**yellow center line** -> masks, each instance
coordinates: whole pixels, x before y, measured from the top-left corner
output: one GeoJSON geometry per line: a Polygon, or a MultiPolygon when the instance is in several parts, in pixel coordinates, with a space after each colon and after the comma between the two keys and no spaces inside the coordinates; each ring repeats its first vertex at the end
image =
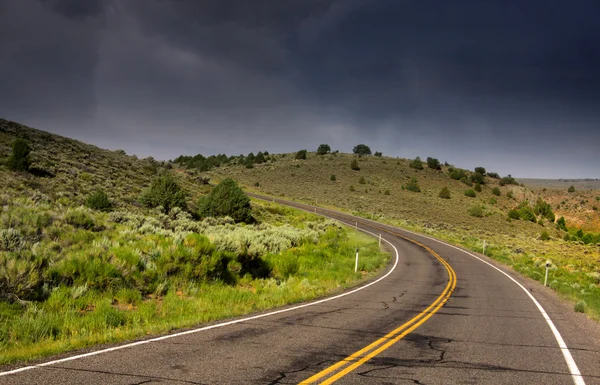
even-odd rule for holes
{"type": "Polygon", "coordinates": [[[345,366],[344,369],[322,382],[322,384],[331,384],[352,371],[391,346],[424,323],[445,304],[450,297],[456,286],[456,274],[450,265],[434,251],[430,248],[414,240],[397,233],[378,226],[368,225],[370,226],[392,234],[407,240],[425,249],[439,260],[446,269],[448,273],[449,279],[447,284],[440,296],[430,305],[424,310],[410,320],[379,339],[342,360],[326,368],[300,383],[301,384],[311,384],[337,370],[345,366]]]}

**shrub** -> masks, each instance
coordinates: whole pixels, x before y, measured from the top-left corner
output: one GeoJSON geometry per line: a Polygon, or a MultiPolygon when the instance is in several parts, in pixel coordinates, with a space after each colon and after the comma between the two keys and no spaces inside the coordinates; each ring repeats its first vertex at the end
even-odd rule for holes
{"type": "Polygon", "coordinates": [[[461,169],[449,168],[449,174],[451,178],[457,180],[461,180],[464,178],[466,178],[466,174],[464,170],[461,169]]]}
{"type": "Polygon", "coordinates": [[[332,181],[336,181],[336,176],[337,175],[333,174],[330,176],[330,180],[332,181]]]}
{"type": "Polygon", "coordinates": [[[493,195],[500,196],[501,194],[501,190],[497,186],[493,188],[492,189],[491,191],[493,195]]]}
{"type": "Polygon", "coordinates": [[[438,195],[440,198],[447,199],[451,199],[450,189],[449,191],[448,187],[444,186],[440,191],[438,195]]]}
{"type": "Polygon", "coordinates": [[[553,222],[555,221],[555,215],[552,210],[551,206],[540,197],[538,197],[537,201],[534,208],[534,212],[538,215],[545,217],[548,221],[553,222]]]}
{"type": "Polygon", "coordinates": [[[501,178],[499,182],[500,186],[511,185],[518,185],[518,183],[516,180],[516,179],[509,175],[509,176],[501,178]]]}
{"type": "Polygon", "coordinates": [[[66,213],[65,217],[65,221],[69,224],[75,227],[86,229],[90,229],[94,227],[94,221],[92,217],[85,211],[80,209],[74,209],[76,210],[71,210],[66,213]]]}
{"type": "Polygon", "coordinates": [[[472,174],[471,174],[470,178],[471,182],[481,184],[485,184],[485,178],[483,174],[476,172],[472,174]]]}
{"type": "Polygon", "coordinates": [[[244,194],[244,193],[234,180],[227,178],[220,183],[211,191],[209,195],[199,199],[198,204],[200,217],[220,217],[229,216],[236,222],[244,222],[248,223],[253,221],[251,210],[250,198],[244,194]]]}
{"type": "Polygon", "coordinates": [[[515,209],[511,209],[508,213],[508,218],[516,220],[519,220],[520,218],[519,212],[515,209]]]}
{"type": "Polygon", "coordinates": [[[45,257],[35,256],[29,251],[23,251],[17,252],[6,252],[0,253],[0,299],[11,301],[16,301],[35,300],[40,298],[44,281],[44,273],[48,265],[48,261],[45,257]]]}
{"type": "Polygon", "coordinates": [[[465,196],[473,198],[476,197],[476,194],[474,190],[470,189],[469,189],[464,192],[464,194],[465,196]]]}
{"type": "Polygon", "coordinates": [[[405,186],[406,190],[412,191],[413,192],[419,192],[421,191],[416,178],[413,177],[405,186]]]}
{"type": "Polygon", "coordinates": [[[472,186],[472,181],[471,183],[470,179],[465,176],[460,179],[461,182],[468,186],[472,186]]]}
{"type": "Polygon", "coordinates": [[[349,191],[354,192],[355,191],[355,187],[352,185],[349,186],[349,191]]]}
{"type": "Polygon", "coordinates": [[[102,211],[110,211],[112,207],[112,204],[109,199],[106,193],[101,189],[99,189],[89,195],[88,196],[85,203],[86,206],[92,209],[102,211]]]}
{"type": "Polygon", "coordinates": [[[581,313],[585,313],[586,307],[586,302],[582,300],[582,301],[577,302],[574,306],[574,311],[577,312],[581,313]]]}
{"type": "Polygon", "coordinates": [[[483,207],[479,204],[478,204],[471,206],[468,211],[469,215],[475,217],[483,217],[484,215],[484,211],[483,207]]]}
{"type": "Polygon", "coordinates": [[[474,168],[475,173],[478,173],[484,176],[486,175],[486,169],[483,167],[475,167],[475,170],[474,168]]]}
{"type": "Polygon", "coordinates": [[[183,209],[187,209],[187,204],[185,198],[185,193],[169,173],[166,173],[155,178],[150,187],[144,191],[140,197],[140,203],[146,207],[154,208],[161,206],[166,214],[174,207],[179,207],[183,209]]]}
{"type": "Polygon", "coordinates": [[[488,176],[491,178],[498,179],[500,179],[500,175],[498,173],[494,172],[488,172],[487,175],[488,176]]]}
{"type": "Polygon", "coordinates": [[[300,160],[305,160],[307,156],[307,150],[304,149],[297,152],[295,156],[295,159],[300,160]]]}
{"type": "Polygon", "coordinates": [[[390,195],[390,191],[391,190],[387,189],[384,191],[384,195],[390,195]]]}
{"type": "Polygon", "coordinates": [[[441,170],[441,166],[439,160],[435,158],[429,157],[427,159],[427,164],[430,169],[439,170],[441,170]]]}
{"type": "Polygon", "coordinates": [[[530,221],[535,223],[537,222],[537,218],[534,212],[530,207],[526,206],[525,206],[518,209],[519,218],[526,221],[530,221]]]}
{"type": "Polygon", "coordinates": [[[351,169],[356,171],[360,170],[360,169],[357,159],[353,159],[351,163],[351,169]]]}
{"type": "Polygon", "coordinates": [[[368,145],[363,144],[359,144],[353,148],[353,153],[358,155],[361,156],[365,155],[369,155],[371,154],[371,150],[368,145]]]}
{"type": "Polygon", "coordinates": [[[359,184],[366,184],[366,178],[365,180],[364,176],[361,176],[359,180],[359,184]]]}
{"type": "Polygon", "coordinates": [[[482,192],[482,188],[480,183],[476,183],[474,189],[477,192],[482,192]]]}
{"type": "Polygon", "coordinates": [[[575,188],[573,185],[568,188],[568,192],[571,193],[575,192],[575,188]]]}
{"type": "Polygon", "coordinates": [[[324,155],[330,152],[331,150],[330,146],[327,144],[320,144],[317,150],[317,155],[324,155]]]}
{"type": "Polygon", "coordinates": [[[513,198],[513,193],[512,191],[508,191],[506,195],[508,198],[513,198]]]}
{"type": "Polygon", "coordinates": [[[11,228],[6,229],[0,229],[0,251],[16,252],[20,250],[25,246],[25,242],[21,234],[18,230],[11,228]]]}
{"type": "Polygon", "coordinates": [[[550,240],[550,237],[547,231],[545,229],[540,235],[540,239],[543,241],[547,241],[550,240]]]}
{"type": "Polygon", "coordinates": [[[12,146],[12,153],[8,160],[7,165],[10,170],[15,171],[27,171],[29,167],[30,163],[29,156],[31,149],[27,142],[22,139],[16,139],[12,146]]]}
{"type": "Polygon", "coordinates": [[[414,168],[412,169],[422,170],[423,168],[423,163],[420,158],[420,157],[417,156],[416,158],[409,163],[409,167],[414,168]]]}
{"type": "Polygon", "coordinates": [[[376,152],[375,151],[374,156],[378,157],[382,157],[382,152],[376,152]]]}
{"type": "Polygon", "coordinates": [[[489,200],[489,203],[493,205],[495,205],[497,203],[497,199],[493,197],[492,196],[489,200]]]}

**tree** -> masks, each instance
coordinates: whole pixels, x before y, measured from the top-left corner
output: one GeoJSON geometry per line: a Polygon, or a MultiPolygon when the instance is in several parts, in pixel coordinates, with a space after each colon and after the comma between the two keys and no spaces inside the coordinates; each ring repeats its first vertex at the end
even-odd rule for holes
{"type": "Polygon", "coordinates": [[[331,150],[330,146],[327,144],[320,144],[317,150],[317,155],[324,155],[330,152],[331,150]]]}
{"type": "Polygon", "coordinates": [[[236,222],[244,222],[249,223],[253,221],[251,209],[250,198],[244,194],[244,193],[234,180],[227,178],[217,185],[207,196],[203,197],[198,200],[199,214],[203,217],[216,217],[229,216],[236,222]]]}
{"type": "Polygon", "coordinates": [[[359,144],[353,148],[353,153],[358,155],[361,156],[365,155],[369,155],[371,154],[371,150],[368,145],[363,144],[359,144]]]}
{"type": "Polygon", "coordinates": [[[445,199],[449,199],[451,198],[450,191],[448,188],[449,187],[444,186],[440,191],[438,195],[441,198],[445,199]]]}
{"type": "Polygon", "coordinates": [[[415,159],[410,162],[409,167],[414,168],[412,169],[422,170],[423,168],[423,164],[419,156],[418,155],[415,159]]]}
{"type": "Polygon", "coordinates": [[[110,211],[112,207],[112,204],[109,199],[106,193],[101,189],[99,189],[89,195],[86,200],[85,205],[90,208],[101,211],[110,211]]]}
{"type": "Polygon", "coordinates": [[[295,159],[300,160],[305,160],[307,156],[307,150],[305,149],[297,152],[295,156],[295,159]]]}
{"type": "Polygon", "coordinates": [[[15,140],[12,146],[12,153],[8,160],[7,166],[10,170],[15,171],[27,171],[29,167],[30,163],[29,156],[31,149],[27,142],[21,138],[15,140]]]}
{"type": "Polygon", "coordinates": [[[488,176],[491,178],[498,179],[500,179],[500,175],[498,173],[494,172],[488,172],[487,175],[488,176]]]}
{"type": "Polygon", "coordinates": [[[568,192],[571,193],[575,192],[575,188],[573,185],[568,188],[568,192]]]}
{"type": "Polygon", "coordinates": [[[265,162],[266,161],[263,153],[259,151],[254,159],[254,163],[259,164],[261,164],[265,162]]]}
{"type": "Polygon", "coordinates": [[[353,159],[351,163],[351,169],[356,171],[360,170],[360,169],[357,159],[353,159]]]}
{"type": "Polygon", "coordinates": [[[140,203],[146,207],[154,208],[161,206],[166,214],[174,207],[179,207],[183,209],[187,209],[187,204],[185,198],[186,194],[179,186],[170,173],[165,173],[155,178],[149,188],[144,191],[140,197],[140,203]]]}
{"type": "Polygon", "coordinates": [[[564,217],[561,216],[556,222],[556,225],[557,229],[560,229],[564,231],[567,231],[566,221],[564,217]]]}
{"type": "Polygon", "coordinates": [[[499,187],[495,186],[497,187],[492,188],[491,192],[492,192],[493,195],[499,196],[501,195],[501,191],[500,191],[499,187]]]}
{"type": "Polygon", "coordinates": [[[481,174],[482,175],[486,175],[486,169],[483,167],[475,167],[474,171],[477,173],[481,174]]]}
{"type": "Polygon", "coordinates": [[[441,170],[441,166],[439,160],[435,158],[429,157],[427,159],[427,164],[430,169],[439,170],[441,170]]]}
{"type": "Polygon", "coordinates": [[[374,156],[378,157],[382,157],[382,152],[376,152],[375,151],[374,156]]]}
{"type": "Polygon", "coordinates": [[[485,179],[484,175],[478,172],[474,172],[470,177],[471,182],[481,184],[485,184],[485,179]]]}

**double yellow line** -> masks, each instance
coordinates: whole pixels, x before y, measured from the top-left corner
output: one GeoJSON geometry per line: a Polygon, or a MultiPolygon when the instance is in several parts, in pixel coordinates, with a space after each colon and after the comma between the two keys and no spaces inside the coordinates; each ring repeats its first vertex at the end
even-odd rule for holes
{"type": "Polygon", "coordinates": [[[331,384],[354,370],[380,353],[384,351],[413,331],[425,322],[443,306],[449,299],[456,286],[456,274],[450,265],[434,251],[430,248],[412,239],[406,237],[402,235],[380,227],[369,225],[407,240],[423,248],[437,258],[447,270],[449,278],[448,282],[444,290],[436,300],[419,314],[410,320],[386,335],[342,360],[301,382],[300,384],[312,384],[317,382],[327,376],[328,377],[319,384],[331,384]],[[335,372],[335,374],[330,376],[329,375],[335,372]]]}

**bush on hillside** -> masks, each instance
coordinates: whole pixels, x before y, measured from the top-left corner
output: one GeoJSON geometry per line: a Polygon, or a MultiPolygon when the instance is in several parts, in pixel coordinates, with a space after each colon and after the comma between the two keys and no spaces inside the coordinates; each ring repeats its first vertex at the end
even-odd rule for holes
{"type": "Polygon", "coordinates": [[[550,240],[550,236],[548,232],[545,230],[540,234],[540,238],[542,241],[546,241],[550,240]]]}
{"type": "Polygon", "coordinates": [[[468,211],[469,215],[474,217],[478,217],[480,218],[484,216],[484,210],[482,206],[483,205],[477,204],[472,206],[471,206],[468,211]]]}
{"type": "Polygon", "coordinates": [[[477,192],[482,192],[482,188],[480,183],[476,183],[474,189],[477,192]]]}
{"type": "Polygon", "coordinates": [[[99,189],[88,195],[85,204],[88,207],[95,210],[104,211],[110,211],[112,208],[112,204],[107,195],[102,189],[99,189]]]}
{"type": "Polygon", "coordinates": [[[534,208],[534,212],[538,215],[545,217],[548,221],[553,222],[555,221],[555,215],[552,210],[551,206],[540,197],[539,196],[536,203],[534,208]]]}
{"type": "Polygon", "coordinates": [[[353,148],[353,153],[358,155],[361,156],[365,155],[369,155],[371,154],[371,150],[368,145],[363,144],[359,144],[353,148]]]}
{"type": "Polygon", "coordinates": [[[488,172],[487,175],[488,176],[491,178],[498,179],[500,179],[500,175],[498,173],[494,172],[488,172]]]}
{"type": "Polygon", "coordinates": [[[568,192],[571,193],[575,192],[575,188],[573,185],[568,188],[568,192]]]}
{"type": "Polygon", "coordinates": [[[251,209],[250,199],[237,184],[234,180],[227,178],[214,188],[209,195],[199,199],[198,204],[200,217],[222,217],[229,216],[236,222],[242,222],[249,223],[253,221],[251,209]]]}
{"type": "Polygon", "coordinates": [[[70,210],[70,211],[66,213],[65,217],[65,221],[69,224],[75,227],[86,229],[88,230],[93,228],[95,224],[93,219],[90,214],[85,211],[81,209],[70,210]]]}
{"type": "Polygon", "coordinates": [[[508,213],[508,218],[516,220],[519,220],[520,218],[519,212],[515,209],[511,209],[508,213]]]}
{"type": "Polygon", "coordinates": [[[471,182],[478,184],[485,184],[485,178],[483,174],[476,172],[472,174],[471,174],[470,178],[471,182]]]}
{"type": "Polygon", "coordinates": [[[491,191],[493,195],[500,196],[501,194],[501,190],[497,186],[493,188],[492,189],[491,191]]]}
{"type": "Polygon", "coordinates": [[[460,169],[453,168],[449,168],[449,175],[452,179],[459,180],[466,178],[466,174],[464,170],[460,169]]]}
{"type": "Polygon", "coordinates": [[[336,176],[337,175],[333,174],[330,176],[330,180],[332,181],[336,181],[336,176]]]}
{"type": "Polygon", "coordinates": [[[295,159],[300,160],[305,160],[307,157],[307,150],[304,149],[297,152],[295,156],[295,159]]]}
{"type": "Polygon", "coordinates": [[[533,210],[528,206],[525,206],[518,209],[519,218],[526,221],[537,222],[537,218],[533,210]]]}
{"type": "Polygon", "coordinates": [[[427,159],[427,164],[430,169],[439,170],[441,170],[441,166],[439,160],[435,158],[429,157],[427,159]]]}
{"type": "Polygon", "coordinates": [[[12,146],[12,153],[7,162],[8,168],[13,171],[27,171],[29,167],[30,163],[29,156],[31,149],[27,142],[22,139],[16,139],[12,146]]]}
{"type": "Polygon", "coordinates": [[[261,164],[265,162],[266,161],[265,158],[264,154],[262,152],[258,152],[255,158],[254,159],[254,163],[259,164],[261,164]]]}
{"type": "Polygon", "coordinates": [[[360,169],[357,159],[353,159],[351,162],[351,169],[356,171],[360,170],[360,169]]]}
{"type": "Polygon", "coordinates": [[[476,196],[476,194],[474,190],[470,189],[469,189],[464,192],[464,195],[468,197],[475,198],[476,196]]]}
{"type": "Polygon", "coordinates": [[[375,151],[374,156],[378,157],[382,157],[382,152],[376,152],[375,151]]]}
{"type": "Polygon", "coordinates": [[[165,173],[155,178],[152,183],[151,186],[142,193],[139,199],[140,203],[146,207],[153,208],[160,206],[166,214],[173,208],[178,207],[186,210],[187,206],[185,196],[187,196],[174,179],[170,173],[165,173]]]}
{"type": "Polygon", "coordinates": [[[409,163],[409,167],[414,168],[412,169],[422,170],[423,168],[423,163],[420,158],[420,157],[417,156],[416,158],[409,163]]]}
{"type": "Polygon", "coordinates": [[[474,171],[477,173],[478,173],[485,176],[486,174],[486,169],[483,167],[475,167],[474,171]]]}
{"type": "Polygon", "coordinates": [[[361,176],[359,180],[359,184],[366,184],[366,178],[365,180],[364,176],[361,176]]]}
{"type": "Polygon", "coordinates": [[[473,184],[468,177],[465,176],[460,179],[461,182],[468,186],[472,186],[473,184]]]}
{"type": "Polygon", "coordinates": [[[327,144],[320,144],[317,150],[317,155],[324,155],[330,152],[331,150],[330,146],[327,144]]]}
{"type": "Polygon", "coordinates": [[[448,187],[444,186],[440,191],[438,195],[441,198],[445,199],[449,199],[451,198],[450,189],[449,191],[448,187]]]}
{"type": "Polygon", "coordinates": [[[557,229],[564,230],[562,231],[567,231],[566,221],[564,217],[561,216],[556,222],[556,225],[557,229]]]}
{"type": "Polygon", "coordinates": [[[511,185],[518,185],[518,183],[516,180],[516,179],[509,175],[509,176],[501,178],[499,182],[500,186],[511,185]]]}
{"type": "Polygon", "coordinates": [[[405,186],[405,189],[414,192],[419,192],[421,191],[419,186],[418,183],[417,179],[413,177],[405,186]]]}

